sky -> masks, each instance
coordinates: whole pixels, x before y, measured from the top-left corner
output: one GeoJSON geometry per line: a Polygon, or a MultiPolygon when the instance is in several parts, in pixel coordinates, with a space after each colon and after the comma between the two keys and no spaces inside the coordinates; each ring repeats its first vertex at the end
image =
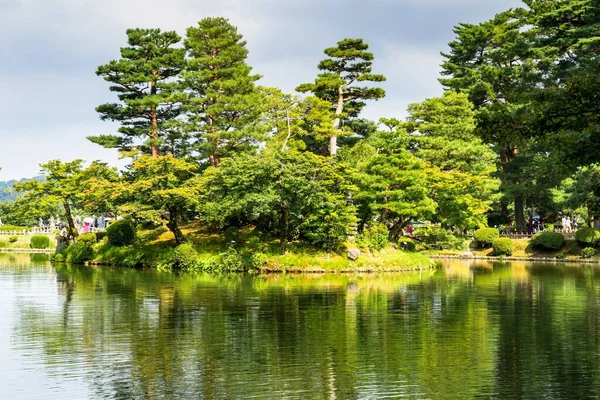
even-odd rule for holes
{"type": "Polygon", "coordinates": [[[135,27],[174,30],[183,36],[187,27],[195,25],[202,18],[220,16],[228,18],[245,38],[250,53],[248,62],[262,78],[259,83],[266,86],[275,86],[291,93],[298,84],[313,81],[318,71],[316,66],[324,56],[322,51],[344,38],[364,38],[375,56],[373,72],[387,75],[385,99],[369,103],[364,112],[365,117],[376,119],[383,117],[405,117],[408,104],[440,95],[443,90],[437,80],[442,59],[440,53],[454,37],[452,28],[460,22],[475,23],[490,19],[498,12],[521,5],[521,0],[100,0],[0,0],[0,181],[34,176],[39,173],[39,164],[57,158],[67,161],[79,158],[89,161],[99,159],[120,166],[116,150],[105,149],[88,141],[86,136],[115,133],[117,127],[115,123],[101,121],[94,107],[117,99],[108,89],[108,83],[94,74],[97,67],[119,57],[119,48],[126,45],[125,29],[135,27]]]}

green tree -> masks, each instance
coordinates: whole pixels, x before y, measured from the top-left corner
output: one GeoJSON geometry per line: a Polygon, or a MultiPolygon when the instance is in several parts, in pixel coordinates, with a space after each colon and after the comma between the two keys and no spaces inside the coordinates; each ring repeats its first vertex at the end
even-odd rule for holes
{"type": "Polygon", "coordinates": [[[127,213],[144,220],[160,220],[163,214],[166,213],[166,225],[173,234],[177,244],[183,243],[185,238],[179,226],[180,221],[184,218],[186,212],[193,211],[196,206],[200,188],[197,176],[198,165],[193,163],[167,155],[156,157],[144,155],[135,160],[130,172],[126,177],[126,182],[123,186],[121,201],[127,213]]]}
{"type": "Polygon", "coordinates": [[[15,184],[15,189],[23,193],[21,198],[27,201],[33,208],[44,209],[60,204],[63,208],[65,217],[69,226],[68,239],[73,240],[78,234],[73,218],[72,210],[81,206],[83,195],[86,189],[85,183],[89,180],[90,176],[98,174],[106,175],[111,170],[105,163],[95,162],[87,170],[83,168],[83,160],[76,160],[64,163],[58,160],[53,160],[41,165],[41,173],[44,178],[44,182],[35,180],[15,184]]]}
{"type": "MultiPolygon", "coordinates": [[[[527,113],[528,93],[535,79],[537,70],[535,60],[531,53],[531,40],[524,32],[528,20],[523,10],[511,10],[497,15],[491,20],[478,24],[460,24],[455,28],[456,40],[449,43],[450,53],[442,53],[445,59],[442,65],[444,78],[439,80],[445,88],[467,93],[477,112],[477,134],[487,143],[493,145],[497,153],[503,186],[511,186],[514,190],[509,194],[514,203],[515,219],[517,227],[521,231],[525,229],[524,202],[523,187],[528,184],[519,179],[518,174],[511,175],[515,180],[509,180],[506,172],[520,153],[520,148],[531,136],[531,121],[527,113]]],[[[504,201],[502,205],[502,214],[508,217],[508,203],[504,201]]]]}
{"type": "Polygon", "coordinates": [[[410,135],[415,155],[429,165],[432,195],[437,204],[436,219],[444,225],[463,229],[480,227],[486,225],[486,213],[490,210],[494,195],[498,188],[498,181],[492,177],[496,169],[494,151],[475,134],[475,113],[467,95],[447,91],[442,97],[429,99],[423,102],[410,105],[408,109],[409,115],[406,127],[410,135]]]}
{"type": "Polygon", "coordinates": [[[357,206],[360,220],[359,227],[364,226],[375,220],[388,226],[391,240],[397,240],[401,233],[403,228],[409,224],[412,219],[427,219],[433,215],[437,207],[437,203],[432,199],[429,182],[429,175],[426,163],[418,158],[408,149],[410,141],[409,134],[402,128],[385,131],[379,131],[373,135],[369,139],[358,144],[349,150],[341,154],[341,159],[355,166],[358,172],[353,176],[360,190],[354,197],[354,201],[357,206]]]}
{"type": "Polygon", "coordinates": [[[376,100],[385,97],[385,91],[380,88],[368,86],[359,86],[360,83],[369,82],[382,82],[386,79],[383,75],[373,74],[372,69],[373,54],[367,51],[369,46],[361,39],[345,39],[337,43],[337,47],[327,48],[324,52],[329,58],[322,60],[317,67],[323,72],[318,75],[314,82],[300,85],[296,90],[300,92],[311,92],[318,97],[331,103],[335,113],[333,124],[334,134],[330,136],[329,153],[334,157],[337,152],[337,138],[341,133],[341,120],[353,117],[357,117],[364,106],[366,100],[376,100]]]}
{"type": "Polygon", "coordinates": [[[184,50],[174,47],[182,39],[174,31],[162,32],[158,29],[128,29],[127,33],[129,46],[121,49],[121,57],[97,68],[96,74],[112,84],[110,90],[116,93],[120,102],[100,105],[97,110],[103,120],[117,121],[122,124],[118,130],[120,135],[104,135],[89,137],[88,139],[107,148],[117,148],[126,152],[137,146],[135,139],[144,138],[148,139],[139,148],[145,153],[149,153],[156,157],[160,154],[161,146],[166,144],[173,149],[173,141],[177,139],[173,134],[173,121],[179,114],[178,103],[182,97],[177,93],[175,80],[184,65],[184,50]]]}
{"type": "Polygon", "coordinates": [[[285,152],[275,151],[266,151],[256,155],[239,155],[223,162],[220,168],[207,169],[204,195],[200,202],[203,219],[208,222],[215,223],[222,227],[255,225],[258,230],[267,234],[273,234],[280,238],[282,249],[291,240],[302,240],[315,246],[330,249],[337,247],[346,238],[355,219],[353,206],[347,205],[346,198],[348,190],[355,189],[345,178],[343,167],[329,162],[326,158],[309,152],[301,152],[291,149],[285,152]]]}
{"type": "Polygon", "coordinates": [[[187,119],[183,128],[195,138],[196,149],[199,153],[201,160],[209,160],[211,166],[218,166],[222,158],[255,146],[264,136],[264,132],[254,125],[259,119],[262,104],[261,95],[254,83],[261,77],[251,73],[252,69],[246,62],[248,54],[246,43],[233,25],[223,18],[205,18],[199,22],[197,27],[188,28],[184,44],[188,58],[185,70],[182,74],[182,84],[188,95],[184,108],[187,119]]]}

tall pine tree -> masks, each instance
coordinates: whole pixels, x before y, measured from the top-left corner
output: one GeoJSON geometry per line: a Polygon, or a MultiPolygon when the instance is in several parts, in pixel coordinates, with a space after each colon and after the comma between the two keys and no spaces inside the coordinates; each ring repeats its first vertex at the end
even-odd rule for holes
{"type": "MultiPolygon", "coordinates": [[[[342,119],[357,116],[365,105],[366,100],[376,100],[385,97],[385,91],[381,88],[357,85],[363,82],[381,82],[386,80],[385,76],[372,73],[372,62],[374,58],[373,54],[367,51],[369,46],[361,39],[345,39],[337,43],[337,47],[328,48],[323,51],[329,58],[322,60],[317,67],[323,72],[318,75],[314,83],[302,84],[296,89],[300,92],[312,92],[318,97],[331,103],[335,111],[335,118],[333,122],[333,129],[339,133],[342,119]]],[[[336,155],[338,133],[330,137],[329,152],[332,156],[336,155]]]]}
{"type": "Polygon", "coordinates": [[[186,114],[186,131],[196,138],[197,149],[201,159],[209,159],[211,166],[218,166],[222,158],[255,145],[259,135],[254,124],[259,120],[261,101],[255,83],[261,76],[252,74],[252,68],[245,62],[248,55],[246,43],[235,27],[223,18],[205,18],[199,22],[197,27],[189,27],[184,43],[188,57],[186,69],[182,75],[182,83],[188,92],[188,98],[184,106],[186,114]]]}
{"type": "Polygon", "coordinates": [[[184,50],[174,47],[182,39],[174,32],[162,32],[158,29],[128,29],[127,33],[129,46],[121,49],[121,59],[112,61],[99,67],[96,73],[112,84],[110,90],[117,93],[120,102],[100,105],[96,110],[100,113],[102,120],[120,121],[121,125],[118,131],[120,135],[104,135],[89,137],[88,139],[107,148],[116,148],[127,151],[137,146],[136,139],[145,138],[145,142],[139,146],[142,152],[151,154],[155,157],[159,156],[161,146],[170,135],[170,127],[179,112],[175,78],[180,72],[184,64],[184,50]]]}

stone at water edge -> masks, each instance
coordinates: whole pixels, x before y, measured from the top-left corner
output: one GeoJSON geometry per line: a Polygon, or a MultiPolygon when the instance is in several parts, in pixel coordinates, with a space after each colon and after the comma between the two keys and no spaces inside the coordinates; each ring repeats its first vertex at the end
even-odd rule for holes
{"type": "Polygon", "coordinates": [[[470,259],[474,258],[474,254],[472,252],[468,251],[460,254],[460,258],[470,259]]]}
{"type": "Polygon", "coordinates": [[[355,261],[361,255],[361,251],[359,249],[353,248],[351,249],[349,249],[347,255],[350,260],[355,261]]]}

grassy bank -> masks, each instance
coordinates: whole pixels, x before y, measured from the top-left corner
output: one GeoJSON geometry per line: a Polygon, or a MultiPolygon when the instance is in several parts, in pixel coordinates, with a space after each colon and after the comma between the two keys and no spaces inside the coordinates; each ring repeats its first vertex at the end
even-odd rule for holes
{"type": "MultiPolygon", "coordinates": [[[[32,237],[38,235],[0,235],[0,249],[29,249],[32,237]]],[[[49,237],[50,241],[50,248],[56,248],[56,238],[52,235],[44,235],[49,237]]]]}
{"type": "Polygon", "coordinates": [[[132,245],[119,247],[110,245],[106,238],[88,247],[82,246],[71,246],[56,257],[55,261],[76,263],[84,261],[94,264],[133,267],[147,267],[162,270],[179,270],[199,272],[206,271],[307,272],[370,272],[413,271],[433,268],[435,264],[427,257],[420,254],[401,251],[388,247],[380,251],[369,251],[362,248],[360,257],[355,261],[348,259],[345,248],[332,252],[320,251],[300,246],[296,243],[290,243],[285,252],[281,250],[279,242],[255,236],[252,232],[241,232],[234,238],[202,232],[197,225],[192,224],[185,227],[184,232],[188,241],[185,245],[175,246],[172,234],[164,228],[139,232],[136,242],[132,245]]]}
{"type": "MultiPolygon", "coordinates": [[[[513,243],[514,247],[511,257],[527,259],[534,258],[551,258],[577,260],[584,259],[582,249],[575,240],[566,240],[563,248],[555,250],[542,250],[534,248],[531,244],[529,239],[511,239],[513,243]]],[[[472,245],[469,252],[478,257],[492,257],[497,256],[492,248],[477,248],[472,245]]],[[[438,255],[459,256],[467,250],[439,250],[437,251],[428,251],[427,254],[432,255],[438,255]]],[[[600,261],[600,254],[596,254],[591,259],[600,261]]]]}

